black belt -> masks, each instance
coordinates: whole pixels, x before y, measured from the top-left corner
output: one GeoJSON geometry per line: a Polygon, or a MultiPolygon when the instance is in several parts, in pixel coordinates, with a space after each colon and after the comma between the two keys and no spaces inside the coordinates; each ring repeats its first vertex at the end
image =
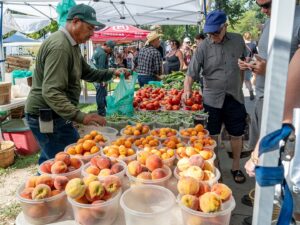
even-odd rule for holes
{"type": "MultiPolygon", "coordinates": [[[[55,119],[61,118],[61,116],[60,116],[52,110],[52,118],[55,119]]],[[[39,117],[39,115],[29,113],[25,113],[28,115],[33,118],[38,119],[39,117]]]]}

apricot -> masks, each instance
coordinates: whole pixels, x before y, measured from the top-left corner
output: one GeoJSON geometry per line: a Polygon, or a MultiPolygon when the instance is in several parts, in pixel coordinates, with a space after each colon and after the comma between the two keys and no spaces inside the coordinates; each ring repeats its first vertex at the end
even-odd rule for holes
{"type": "Polygon", "coordinates": [[[160,157],[156,155],[150,155],[146,160],[146,164],[145,164],[147,168],[151,171],[153,171],[158,168],[162,168],[163,164],[163,163],[160,157]]]}
{"type": "Polygon", "coordinates": [[[100,181],[94,181],[90,182],[86,190],[85,195],[85,196],[89,202],[93,202],[94,201],[99,200],[104,196],[105,192],[105,190],[103,186],[100,181]]]}
{"type": "Polygon", "coordinates": [[[74,169],[79,169],[80,168],[82,164],[80,160],[77,158],[70,158],[70,166],[76,168],[74,169]]]}
{"type": "Polygon", "coordinates": [[[151,172],[143,171],[145,172],[140,172],[142,173],[138,174],[137,178],[140,179],[147,180],[151,180],[152,178],[151,172]]]}
{"type": "Polygon", "coordinates": [[[120,189],[121,185],[121,183],[120,179],[116,176],[112,175],[113,176],[108,176],[103,179],[103,185],[106,191],[107,192],[111,194],[115,193],[116,192],[120,189]]]}
{"type": "Polygon", "coordinates": [[[202,159],[207,160],[213,157],[213,153],[214,155],[213,151],[206,149],[199,152],[199,154],[204,158],[202,159]]]}
{"type": "Polygon", "coordinates": [[[90,153],[93,154],[94,154],[100,151],[100,148],[97,146],[93,146],[92,148],[91,146],[90,153]]]}
{"type": "Polygon", "coordinates": [[[198,197],[195,197],[197,196],[186,194],[188,195],[183,195],[181,198],[181,203],[185,206],[189,208],[194,210],[198,210],[199,208],[199,201],[198,197]]]}
{"type": "Polygon", "coordinates": [[[211,192],[213,192],[220,196],[220,197],[223,203],[224,202],[226,201],[229,200],[232,195],[232,192],[230,188],[226,185],[222,183],[217,183],[213,185],[211,189],[211,192]]]}
{"type": "Polygon", "coordinates": [[[112,175],[112,174],[111,170],[106,168],[107,169],[102,169],[98,175],[99,177],[103,177],[112,175]]]}
{"type": "Polygon", "coordinates": [[[55,162],[58,161],[63,161],[68,167],[70,164],[70,159],[71,159],[69,154],[65,152],[60,152],[56,154],[55,157],[55,162]]]}
{"type": "Polygon", "coordinates": [[[49,162],[44,162],[44,163],[40,165],[40,168],[41,172],[50,174],[51,172],[51,168],[54,163],[54,161],[47,161],[49,162]]]}
{"type": "Polygon", "coordinates": [[[47,185],[51,188],[53,187],[53,178],[51,176],[47,175],[41,175],[40,177],[39,175],[36,179],[36,185],[42,184],[46,184],[47,185]]]}
{"type": "Polygon", "coordinates": [[[86,151],[90,151],[90,149],[94,146],[96,146],[96,143],[94,141],[90,140],[85,140],[82,144],[83,150],[86,151]]]}
{"type": "Polygon", "coordinates": [[[38,184],[34,189],[32,192],[32,199],[38,200],[39,199],[43,199],[47,198],[51,196],[51,189],[48,185],[44,184],[38,184]]]}
{"type": "Polygon", "coordinates": [[[92,140],[93,139],[92,135],[88,134],[87,134],[82,138],[85,140],[92,140]]]}
{"type": "Polygon", "coordinates": [[[86,186],[88,186],[90,182],[95,181],[99,180],[98,179],[98,177],[92,174],[88,174],[88,176],[84,177],[83,180],[86,186]]]}
{"type": "Polygon", "coordinates": [[[83,144],[81,143],[80,143],[76,145],[75,148],[76,154],[82,155],[84,150],[83,148],[83,144]]]}
{"type": "Polygon", "coordinates": [[[153,180],[156,179],[160,179],[167,176],[167,173],[165,169],[161,168],[158,168],[152,171],[151,176],[153,180]]]}
{"type": "Polygon", "coordinates": [[[52,165],[51,169],[51,173],[54,174],[59,174],[67,172],[68,168],[66,164],[62,161],[57,161],[52,165]]]}
{"type": "Polygon", "coordinates": [[[94,130],[93,129],[90,133],[91,136],[94,137],[98,135],[98,131],[94,130]]]}
{"type": "Polygon", "coordinates": [[[199,190],[199,183],[195,178],[191,177],[181,177],[178,182],[177,186],[178,192],[182,195],[190,194],[193,195],[197,194],[199,190]]]}
{"type": "Polygon", "coordinates": [[[67,177],[63,176],[56,176],[54,179],[54,188],[58,190],[63,191],[65,188],[69,180],[67,177]]]}
{"type": "Polygon", "coordinates": [[[220,211],[222,202],[220,196],[213,192],[207,192],[205,193],[199,197],[200,208],[203,212],[208,213],[220,211]]]}
{"type": "Polygon", "coordinates": [[[133,161],[132,161],[128,164],[127,168],[130,175],[131,174],[133,176],[137,176],[138,174],[142,172],[142,167],[141,163],[135,160],[133,161]]]}
{"type": "Polygon", "coordinates": [[[38,176],[32,176],[28,178],[25,184],[25,188],[34,188],[36,185],[36,180],[38,176]]]}
{"type": "Polygon", "coordinates": [[[89,174],[92,174],[97,176],[100,172],[100,169],[96,166],[91,165],[85,169],[85,172],[89,174]]]}
{"type": "Polygon", "coordinates": [[[83,180],[79,178],[75,178],[71,180],[70,180],[67,184],[65,188],[66,193],[70,198],[77,199],[82,197],[85,193],[87,187],[83,181],[83,180]]]}
{"type": "Polygon", "coordinates": [[[26,187],[20,194],[21,197],[28,199],[32,199],[32,193],[34,189],[34,187],[26,187]]]}
{"type": "Polygon", "coordinates": [[[120,163],[116,163],[114,164],[113,164],[111,168],[111,172],[112,174],[116,174],[124,170],[123,164],[122,166],[120,163]]]}

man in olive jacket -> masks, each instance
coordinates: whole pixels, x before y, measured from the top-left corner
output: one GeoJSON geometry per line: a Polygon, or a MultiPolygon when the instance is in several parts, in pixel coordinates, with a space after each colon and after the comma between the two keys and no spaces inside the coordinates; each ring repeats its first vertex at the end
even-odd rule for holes
{"type": "Polygon", "coordinates": [[[96,70],[91,68],[86,62],[81,54],[79,44],[84,43],[93,35],[96,26],[101,27],[105,26],[96,20],[96,14],[94,9],[88,5],[80,4],[71,8],[68,14],[66,26],[53,34],[43,43],[38,53],[36,63],[33,79],[33,84],[25,106],[26,118],[29,126],[40,145],[41,149],[41,154],[39,160],[39,164],[49,159],[54,157],[56,153],[63,151],[66,146],[77,141],[79,135],[71,121],[75,121],[87,125],[92,123],[101,125],[105,125],[105,118],[95,114],[88,114],[81,112],[77,106],[78,104],[81,91],[81,79],[91,82],[101,82],[106,81],[112,78],[114,70],[96,70]]]}

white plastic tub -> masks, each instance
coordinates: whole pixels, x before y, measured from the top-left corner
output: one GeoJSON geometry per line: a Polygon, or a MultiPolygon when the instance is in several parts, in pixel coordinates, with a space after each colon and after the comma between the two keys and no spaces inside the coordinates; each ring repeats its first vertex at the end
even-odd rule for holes
{"type": "Polygon", "coordinates": [[[170,214],[171,209],[175,206],[175,197],[171,191],[163,187],[152,185],[142,185],[140,186],[132,187],[123,193],[120,200],[120,204],[124,211],[126,225],[171,225],[172,218],[170,214]]]}

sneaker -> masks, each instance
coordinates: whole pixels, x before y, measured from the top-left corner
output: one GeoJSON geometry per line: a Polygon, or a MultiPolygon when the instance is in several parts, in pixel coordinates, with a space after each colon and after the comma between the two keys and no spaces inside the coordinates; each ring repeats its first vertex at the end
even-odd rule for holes
{"type": "Polygon", "coordinates": [[[250,207],[253,207],[253,204],[249,196],[249,194],[244,195],[241,199],[241,203],[250,207]]]}
{"type": "Polygon", "coordinates": [[[253,91],[250,91],[250,99],[251,101],[254,100],[255,96],[254,98],[254,94],[253,91]]]}
{"type": "Polygon", "coordinates": [[[245,217],[243,221],[243,225],[252,225],[252,216],[247,216],[249,217],[245,217]]]}

